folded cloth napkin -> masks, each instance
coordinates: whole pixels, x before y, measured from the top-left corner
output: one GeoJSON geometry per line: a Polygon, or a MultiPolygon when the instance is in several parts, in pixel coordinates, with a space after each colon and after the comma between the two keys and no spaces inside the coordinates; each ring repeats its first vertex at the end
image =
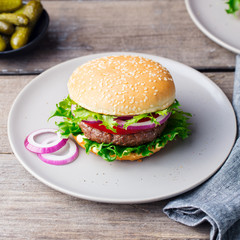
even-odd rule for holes
{"type": "Polygon", "coordinates": [[[239,135],[240,131],[240,54],[236,59],[236,66],[234,86],[233,97],[233,106],[236,114],[238,126],[238,136],[235,144],[227,160],[218,172],[206,182],[197,188],[178,197],[168,203],[163,210],[167,216],[176,221],[189,226],[196,226],[206,221],[211,224],[210,240],[240,240],[240,139],[239,135]]]}

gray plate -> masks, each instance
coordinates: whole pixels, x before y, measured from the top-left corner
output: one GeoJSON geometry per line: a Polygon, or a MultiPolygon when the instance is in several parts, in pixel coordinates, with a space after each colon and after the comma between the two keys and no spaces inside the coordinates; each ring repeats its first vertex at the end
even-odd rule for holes
{"type": "Polygon", "coordinates": [[[138,203],[154,201],[171,197],[187,191],[197,186],[214,174],[224,162],[232,147],[236,136],[236,122],[234,112],[229,101],[219,87],[202,74],[187,66],[169,59],[138,53],[105,53],[77,58],[58,65],[41,74],[30,82],[21,92],[16,99],[9,114],[8,125],[9,140],[14,153],[22,165],[35,177],[47,185],[57,190],[77,197],[101,202],[118,203],[138,203]],[[67,96],[67,80],[75,68],[89,60],[102,56],[128,54],[145,56],[159,62],[170,70],[176,85],[177,98],[182,105],[182,110],[193,113],[192,124],[192,135],[185,141],[176,141],[167,145],[164,149],[141,162],[126,162],[117,161],[110,163],[91,153],[87,156],[81,148],[78,159],[70,164],[62,166],[49,165],[39,160],[36,155],[26,150],[23,143],[26,136],[31,132],[37,129],[55,127],[54,120],[47,122],[48,117],[58,102],[67,96]]]}
{"type": "Polygon", "coordinates": [[[225,48],[240,55],[240,15],[239,13],[235,16],[226,13],[225,9],[229,8],[225,0],[185,0],[186,6],[190,16],[195,24],[203,33],[215,42],[225,48]]]}

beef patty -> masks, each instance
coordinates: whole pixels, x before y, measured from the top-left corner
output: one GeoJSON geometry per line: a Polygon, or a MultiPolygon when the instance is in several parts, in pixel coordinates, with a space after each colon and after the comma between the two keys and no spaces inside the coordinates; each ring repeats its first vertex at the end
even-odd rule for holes
{"type": "Polygon", "coordinates": [[[150,129],[141,131],[137,133],[129,134],[125,135],[111,134],[92,127],[83,122],[79,124],[85,136],[89,139],[98,143],[112,143],[116,145],[125,146],[138,146],[152,141],[156,139],[161,134],[164,129],[166,125],[166,122],[160,126],[150,129]]]}

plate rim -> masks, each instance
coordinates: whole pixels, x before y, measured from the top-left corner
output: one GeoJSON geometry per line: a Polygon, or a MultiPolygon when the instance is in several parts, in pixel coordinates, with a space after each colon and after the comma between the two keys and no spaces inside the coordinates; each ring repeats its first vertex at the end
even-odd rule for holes
{"type": "Polygon", "coordinates": [[[192,0],[185,0],[186,10],[187,8],[188,13],[190,16],[192,20],[198,28],[204,34],[213,41],[224,48],[230,50],[232,52],[237,53],[235,54],[240,54],[240,47],[239,49],[232,46],[217,37],[205,28],[200,22],[194,13],[190,5],[190,1],[192,0]]]}
{"type": "Polygon", "coordinates": [[[231,103],[225,94],[219,86],[206,76],[200,72],[193,68],[180,62],[167,58],[151,54],[140,53],[132,52],[101,52],[103,53],[90,54],[67,60],[51,67],[32,79],[31,81],[22,88],[13,102],[8,115],[7,128],[9,142],[14,154],[23,167],[33,176],[41,182],[53,189],[71,196],[83,199],[92,201],[105,203],[124,204],[136,204],[152,202],[170,198],[184,193],[189,191],[200,185],[216,173],[221,167],[225,162],[233,147],[236,139],[237,129],[236,116],[233,107],[231,103]],[[128,199],[120,199],[105,197],[100,197],[90,196],[83,194],[75,193],[74,191],[68,190],[58,186],[50,181],[46,180],[29,167],[21,158],[11,140],[11,132],[10,125],[11,117],[13,113],[15,104],[17,103],[19,98],[23,95],[26,89],[39,80],[38,79],[47,74],[56,68],[60,67],[65,64],[75,60],[90,56],[94,58],[110,55],[115,55],[118,54],[138,55],[148,57],[155,57],[166,60],[175,64],[181,65],[198,75],[202,77],[212,85],[217,88],[219,92],[223,95],[232,111],[235,118],[235,135],[233,143],[224,161],[219,165],[217,169],[197,183],[186,189],[177,191],[177,192],[162,197],[156,196],[144,198],[128,199]]]}

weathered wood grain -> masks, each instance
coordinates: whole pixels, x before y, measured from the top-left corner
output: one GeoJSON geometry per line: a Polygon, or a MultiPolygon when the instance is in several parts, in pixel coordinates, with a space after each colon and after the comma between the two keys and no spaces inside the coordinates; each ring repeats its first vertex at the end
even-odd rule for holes
{"type": "Polygon", "coordinates": [[[166,205],[167,201],[136,205],[125,205],[97,203],[79,199],[63,194],[51,189],[38,181],[27,172],[15,158],[12,154],[0,154],[0,206],[0,239],[63,239],[120,239],[128,240],[133,239],[187,239],[205,239],[209,239],[209,226],[206,224],[196,228],[191,228],[174,222],[169,219],[162,213],[162,208],[166,205]]]}
{"type": "Polygon", "coordinates": [[[193,23],[188,14],[183,0],[168,0],[154,1],[150,0],[148,1],[66,1],[43,1],[44,7],[48,11],[51,20],[47,36],[36,49],[23,55],[12,58],[0,58],[0,73],[6,74],[17,73],[21,74],[28,73],[38,73],[56,64],[72,58],[94,53],[114,51],[128,51],[149,53],[173,59],[195,67],[204,68],[208,67],[219,68],[235,67],[235,55],[216,44],[203,35],[193,23]]]}

